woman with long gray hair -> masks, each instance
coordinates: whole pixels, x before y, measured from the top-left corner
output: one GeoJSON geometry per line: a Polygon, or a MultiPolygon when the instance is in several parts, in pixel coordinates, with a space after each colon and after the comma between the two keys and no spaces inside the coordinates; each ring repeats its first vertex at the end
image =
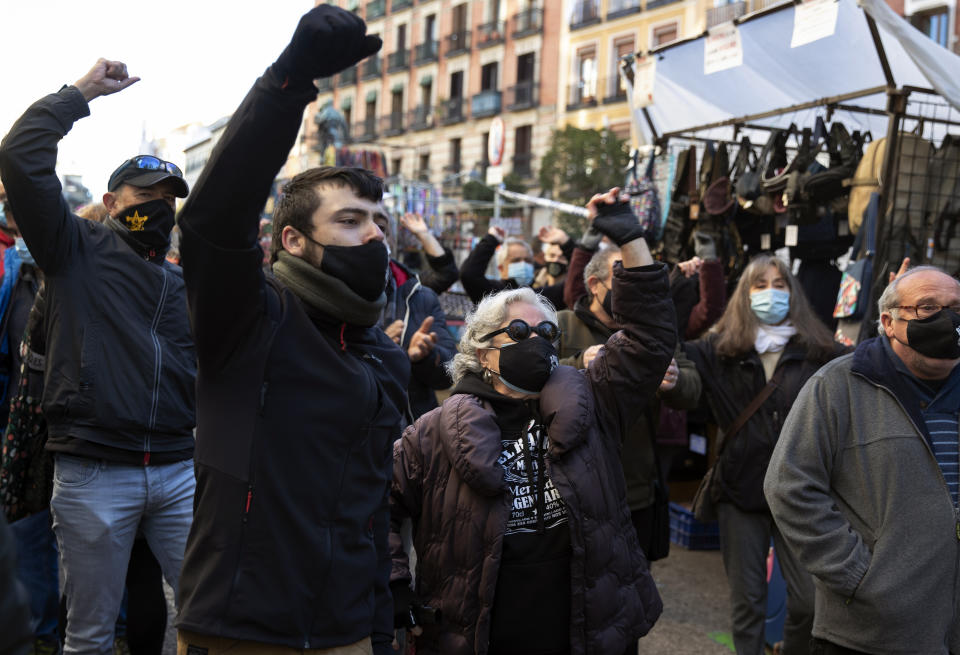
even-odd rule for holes
{"type": "Polygon", "coordinates": [[[442,406],[420,418],[395,445],[393,486],[391,492],[393,565],[392,586],[398,627],[410,627],[411,607],[428,606],[438,611],[415,640],[420,655],[514,654],[533,653],[548,655],[621,653],[652,627],[663,607],[631,523],[619,453],[619,435],[640,416],[646,401],[653,398],[672,356],[676,337],[665,266],[654,263],[627,204],[618,202],[615,189],[592,204],[600,212],[593,225],[621,245],[624,257],[613,273],[613,310],[621,325],[586,371],[558,365],[555,343],[559,337],[556,312],[550,302],[529,288],[506,290],[485,298],[469,317],[450,370],[456,388],[442,406]],[[412,518],[417,561],[415,590],[410,588],[411,572],[396,529],[404,518],[412,518]]]}

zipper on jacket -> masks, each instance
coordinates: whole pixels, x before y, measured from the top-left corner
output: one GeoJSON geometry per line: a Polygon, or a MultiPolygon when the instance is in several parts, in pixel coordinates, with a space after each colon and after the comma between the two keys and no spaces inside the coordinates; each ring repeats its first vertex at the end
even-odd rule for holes
{"type": "MultiPolygon", "coordinates": [[[[166,270],[161,267],[163,279],[160,298],[151,325],[150,332],[155,351],[154,382],[152,393],[151,412],[148,427],[151,432],[155,427],[158,409],[162,364],[162,348],[157,334],[157,330],[165,303],[168,287],[168,275],[166,270]]],[[[145,452],[150,452],[149,432],[146,439],[145,452]]]]}

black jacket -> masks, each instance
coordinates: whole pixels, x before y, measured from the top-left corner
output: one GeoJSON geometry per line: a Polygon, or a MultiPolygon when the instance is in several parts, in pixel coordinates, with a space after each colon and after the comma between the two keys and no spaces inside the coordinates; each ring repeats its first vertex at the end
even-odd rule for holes
{"type": "MultiPolygon", "coordinates": [[[[48,306],[46,377],[43,407],[51,439],[72,439],[126,451],[142,452],[145,463],[150,452],[189,452],[193,445],[195,354],[189,328],[182,271],[175,264],[149,262],[135,250],[126,234],[73,215],[63,197],[55,172],[57,145],[75,121],[90,113],[86,101],[76,87],[67,87],[32,104],[0,144],[0,171],[23,237],[46,280],[48,306]]],[[[84,454],[81,447],[70,452],[84,454]]]]}
{"type": "MultiPolygon", "coordinates": [[[[486,270],[491,258],[501,242],[491,234],[483,236],[461,265],[460,270],[461,281],[467,294],[474,303],[478,303],[487,295],[506,289],[513,289],[519,286],[516,281],[511,278],[504,280],[491,280],[486,277],[486,270]]],[[[564,282],[533,289],[548,298],[557,310],[566,308],[563,296],[564,282]]],[[[572,240],[568,240],[563,246],[564,254],[569,261],[575,244],[572,240]]]]}
{"type": "Polygon", "coordinates": [[[411,376],[408,386],[409,406],[404,408],[406,424],[411,424],[421,415],[438,406],[435,390],[446,389],[453,385],[444,365],[456,354],[456,343],[446,324],[446,318],[436,293],[422,283],[420,278],[394,260],[393,264],[409,277],[397,288],[395,275],[391,276],[387,289],[388,302],[381,326],[386,327],[396,320],[404,320],[405,326],[400,345],[404,353],[408,349],[413,335],[428,316],[433,316],[434,322],[431,330],[437,334],[437,342],[432,353],[418,362],[411,364],[411,376]]]}
{"type": "Polygon", "coordinates": [[[408,357],[376,326],[364,328],[308,316],[300,299],[275,280],[265,279],[257,236],[260,211],[296,137],[306,105],[316,96],[316,90],[283,89],[270,71],[259,79],[235,113],[181,214],[182,256],[199,362],[195,517],[188,540],[180,581],[178,628],[199,633],[306,649],[345,646],[372,635],[376,653],[390,653],[393,619],[388,583],[391,565],[387,542],[389,528],[388,487],[392,471],[392,443],[398,432],[409,369],[408,357]]]}
{"type": "MultiPolygon", "coordinates": [[[[768,464],[785,419],[802,386],[825,363],[843,352],[839,345],[832,353],[813,355],[794,338],[786,346],[777,364],[776,370],[782,370],[779,386],[724,448],[715,476],[720,499],[731,502],[744,511],[768,511],[763,492],[763,483],[768,464]]],[[[716,423],[724,431],[764,388],[767,380],[760,357],[755,350],[736,358],[721,357],[715,350],[716,334],[710,333],[700,339],[683,343],[688,358],[694,362],[700,375],[708,406],[716,423]]]]}
{"type": "Polygon", "coordinates": [[[444,247],[442,255],[436,257],[423,253],[423,258],[428,266],[421,268],[419,275],[422,285],[431,289],[438,295],[443,293],[459,279],[459,272],[452,252],[444,247]]]}

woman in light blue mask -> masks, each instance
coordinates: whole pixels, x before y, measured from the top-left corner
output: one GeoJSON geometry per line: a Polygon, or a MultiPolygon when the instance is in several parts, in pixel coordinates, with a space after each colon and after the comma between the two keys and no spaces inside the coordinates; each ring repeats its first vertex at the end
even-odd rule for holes
{"type": "Polygon", "coordinates": [[[731,592],[733,634],[737,655],[763,655],[766,607],[766,561],[771,537],[788,588],[787,615],[784,631],[783,655],[808,653],[814,611],[812,579],[787,550],[765,502],[762,489],[767,465],[785,418],[801,387],[818,368],[843,351],[828,329],[818,320],[785,261],[763,254],[753,259],[744,271],[721,319],[703,338],[683,344],[686,352],[698,369],[713,422],[719,427],[711,498],[715,499],[724,564],[731,592]]]}

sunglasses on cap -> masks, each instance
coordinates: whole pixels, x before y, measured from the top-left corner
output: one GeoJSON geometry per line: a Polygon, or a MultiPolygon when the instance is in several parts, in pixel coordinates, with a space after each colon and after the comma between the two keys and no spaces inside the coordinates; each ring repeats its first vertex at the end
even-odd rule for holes
{"type": "Polygon", "coordinates": [[[139,155],[128,160],[113,174],[115,175],[128,168],[134,168],[139,170],[154,171],[162,170],[174,176],[182,178],[183,174],[180,168],[172,163],[158,158],[154,156],[144,155],[139,155]]]}
{"type": "Polygon", "coordinates": [[[559,327],[555,323],[548,321],[543,321],[533,327],[521,319],[514,319],[507,326],[489,333],[480,338],[480,341],[486,341],[501,333],[506,333],[510,339],[516,342],[522,341],[530,337],[534,332],[541,337],[551,342],[555,342],[560,336],[561,332],[559,327]]]}

